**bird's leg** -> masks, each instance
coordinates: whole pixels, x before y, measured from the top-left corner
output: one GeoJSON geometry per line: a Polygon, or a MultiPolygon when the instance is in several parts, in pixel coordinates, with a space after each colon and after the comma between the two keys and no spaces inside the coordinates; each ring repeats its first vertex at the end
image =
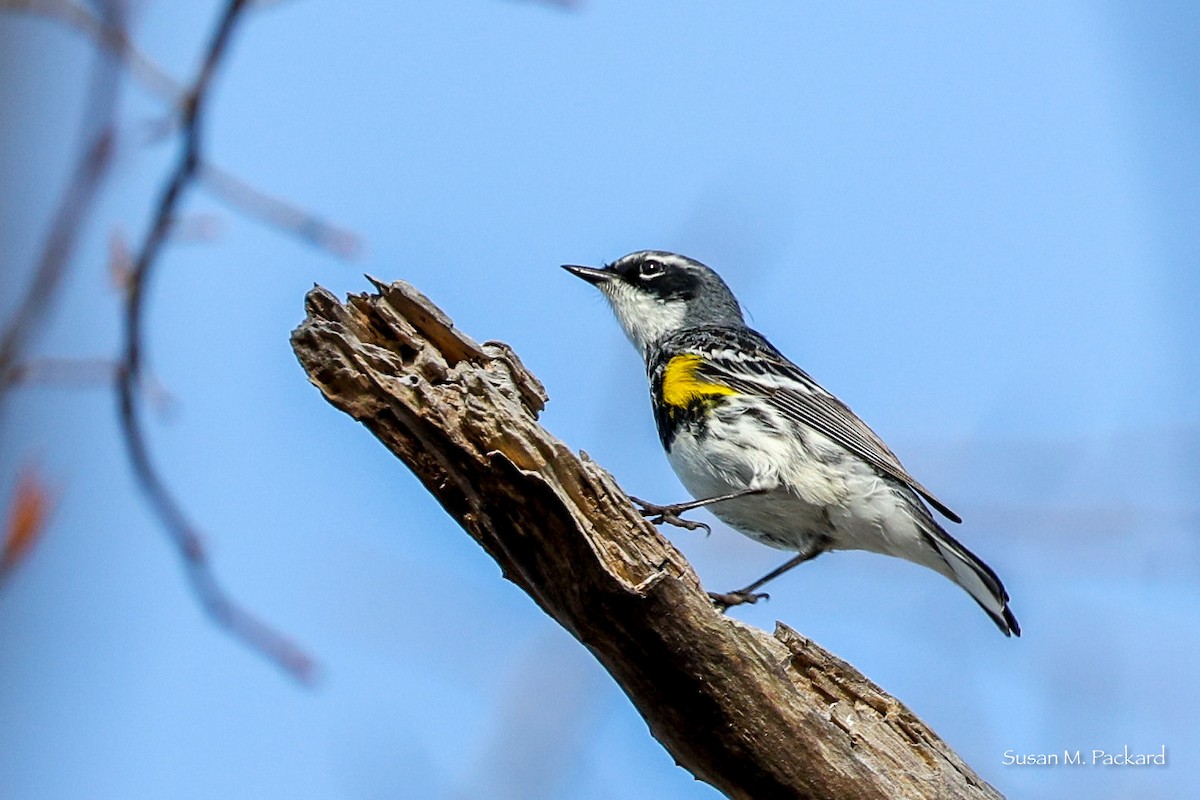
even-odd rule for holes
{"type": "Polygon", "coordinates": [[[709,597],[720,610],[724,611],[731,607],[744,604],[752,604],[761,599],[769,599],[769,593],[755,593],[755,590],[800,564],[812,559],[823,551],[821,539],[815,539],[806,548],[777,568],[742,589],[727,593],[708,592],[709,597]]]}
{"type": "Polygon", "coordinates": [[[652,524],[659,525],[664,523],[690,530],[702,528],[708,533],[712,533],[709,524],[682,519],[680,513],[731,499],[766,492],[765,488],[752,488],[714,497],[669,505],[657,505],[632,496],[629,497],[639,508],[639,512],[644,516],[654,518],[650,520],[652,524]]]}

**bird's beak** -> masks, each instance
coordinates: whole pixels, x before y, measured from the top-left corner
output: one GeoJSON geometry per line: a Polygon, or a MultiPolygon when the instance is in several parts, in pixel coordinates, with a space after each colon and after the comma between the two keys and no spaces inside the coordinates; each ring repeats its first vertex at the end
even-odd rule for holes
{"type": "Polygon", "coordinates": [[[562,268],[588,282],[598,286],[611,280],[615,277],[615,273],[605,269],[599,269],[591,267],[576,265],[562,265],[562,268]]]}

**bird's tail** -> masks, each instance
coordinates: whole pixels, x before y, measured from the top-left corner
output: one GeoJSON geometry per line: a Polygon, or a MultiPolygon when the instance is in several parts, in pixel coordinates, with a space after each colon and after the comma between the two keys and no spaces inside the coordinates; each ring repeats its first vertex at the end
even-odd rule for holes
{"type": "Polygon", "coordinates": [[[967,591],[1006,636],[1020,636],[1020,627],[1008,604],[1009,596],[999,578],[991,568],[934,522],[933,529],[926,532],[929,542],[941,557],[948,568],[940,570],[967,591]]]}

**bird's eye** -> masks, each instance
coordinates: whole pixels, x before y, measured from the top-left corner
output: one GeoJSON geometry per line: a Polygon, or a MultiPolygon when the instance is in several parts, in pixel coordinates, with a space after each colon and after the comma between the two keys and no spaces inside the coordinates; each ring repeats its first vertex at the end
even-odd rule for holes
{"type": "Polygon", "coordinates": [[[663,263],[653,260],[649,260],[642,263],[640,270],[641,277],[653,277],[662,274],[664,270],[663,263]]]}

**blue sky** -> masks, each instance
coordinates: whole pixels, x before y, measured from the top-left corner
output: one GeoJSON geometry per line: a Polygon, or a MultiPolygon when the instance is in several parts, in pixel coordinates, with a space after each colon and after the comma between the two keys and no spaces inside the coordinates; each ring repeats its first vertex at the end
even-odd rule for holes
{"type": "MultiPolygon", "coordinates": [[[[987,779],[1011,797],[1188,797],[1200,764],[1194,751],[1200,556],[1200,358],[1197,353],[1200,82],[1194,77],[1200,15],[1190,3],[842,4],[587,1],[572,13],[533,2],[335,3],[308,0],[270,5],[242,25],[217,84],[205,139],[213,163],[361,234],[366,248],[357,262],[342,262],[231,212],[201,190],[187,200],[190,213],[219,216],[215,240],[171,245],[150,294],[150,362],[172,403],[151,421],[152,451],[207,539],[220,579],[241,601],[305,644],[322,663],[320,684],[304,691],[214,628],[198,610],[164,537],[134,491],[106,391],[24,388],[9,398],[1,421],[0,490],[8,492],[22,464],[37,463],[61,496],[47,537],[0,597],[0,797],[711,798],[717,794],[675,766],[604,671],[514,587],[368,432],[324,403],[297,366],[287,341],[314,281],[341,293],[368,290],[362,273],[414,282],[475,338],[507,340],[549,388],[546,427],[606,466],[632,494],[670,501],[684,496],[657,445],[640,365],[598,296],[556,265],[601,262],[648,246],[684,252],[718,269],[742,299],[756,328],[858,411],[966,522],[954,531],[1005,578],[1025,637],[1006,641],[960,590],[928,571],[863,553],[827,555],[778,582],[770,603],[734,612],[756,626],[784,620],[852,663],[911,707],[987,779]],[[1170,767],[1155,769],[1005,767],[1003,753],[1124,747],[1169,751],[1170,767]]],[[[79,36],[43,19],[0,15],[0,248],[6,312],[27,276],[74,153],[93,52],[79,36]]],[[[104,265],[111,234],[140,238],[175,143],[144,136],[163,108],[134,82],[124,87],[120,157],[37,353],[103,357],[116,353],[118,304],[104,265]]],[[[219,4],[142,3],[136,34],[148,54],[182,80],[190,78],[219,4]]],[[[775,565],[779,555],[717,525],[711,538],[668,531],[711,589],[737,587],[775,565]]]]}

